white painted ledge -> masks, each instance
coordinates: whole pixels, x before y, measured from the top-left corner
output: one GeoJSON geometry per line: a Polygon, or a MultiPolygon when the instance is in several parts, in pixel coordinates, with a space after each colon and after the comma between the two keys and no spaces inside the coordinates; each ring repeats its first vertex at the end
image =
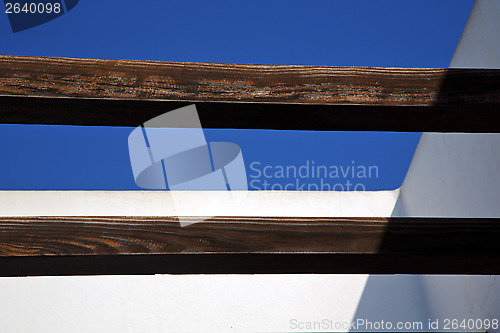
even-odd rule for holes
{"type": "Polygon", "coordinates": [[[172,192],[164,191],[0,191],[0,216],[271,216],[282,217],[286,216],[309,217],[391,217],[400,189],[392,191],[341,192],[283,191],[191,191],[187,192],[179,191],[172,192]]]}

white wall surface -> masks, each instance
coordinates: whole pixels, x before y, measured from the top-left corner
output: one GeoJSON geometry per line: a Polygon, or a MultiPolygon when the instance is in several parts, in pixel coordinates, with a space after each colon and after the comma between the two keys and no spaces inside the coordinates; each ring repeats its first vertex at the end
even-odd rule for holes
{"type": "Polygon", "coordinates": [[[499,40],[500,24],[500,1],[496,0],[477,0],[475,4],[451,63],[450,67],[461,68],[490,68],[495,69],[500,68],[500,44],[499,40]]]}
{"type": "MultiPolygon", "coordinates": [[[[447,134],[423,133],[401,190],[393,216],[443,216],[466,217],[500,217],[500,134],[447,134]]],[[[442,319],[500,319],[500,288],[498,276],[449,276],[445,277],[422,276],[422,289],[426,296],[429,312],[435,318],[442,319]]],[[[500,68],[500,0],[477,0],[452,61],[450,67],[477,68],[500,68]]],[[[498,327],[487,332],[500,332],[498,327]]]]}
{"type": "MultiPolygon", "coordinates": [[[[500,278],[497,276],[423,276],[422,283],[432,319],[439,319],[442,324],[445,318],[461,320],[466,319],[496,319],[500,321],[500,278]]],[[[500,330],[492,328],[487,330],[489,332],[499,332],[500,330]]],[[[483,329],[474,331],[487,331],[483,329]]],[[[462,328],[460,331],[467,331],[462,328]]]]}
{"type": "Polygon", "coordinates": [[[23,332],[51,333],[58,332],[84,333],[95,332],[118,333],[145,332],[149,333],[182,332],[279,332],[302,331],[294,328],[290,321],[296,318],[297,322],[318,321],[325,319],[350,322],[354,314],[366,281],[367,275],[212,275],[159,275],[155,276],[110,276],[62,277],[0,278],[0,332],[12,333],[23,332]]]}
{"type": "Polygon", "coordinates": [[[170,192],[166,191],[0,191],[0,216],[291,216],[314,217],[390,217],[399,194],[399,189],[392,191],[352,191],[348,192],[304,191],[183,191],[170,192]]]}
{"type": "Polygon", "coordinates": [[[452,134],[424,133],[421,138],[400,193],[393,216],[424,216],[447,217],[500,217],[500,134],[452,134]]]}
{"type": "MultiPolygon", "coordinates": [[[[393,216],[444,216],[467,217],[500,217],[500,134],[449,134],[423,133],[406,177],[401,188],[400,194],[393,216]]],[[[500,68],[500,0],[477,0],[450,65],[451,68],[500,68]]]]}
{"type": "Polygon", "coordinates": [[[429,320],[439,319],[441,332],[445,318],[470,319],[498,318],[500,313],[491,311],[500,301],[500,292],[496,277],[486,276],[330,275],[198,275],[194,276],[178,275],[159,275],[155,276],[111,276],[0,278],[0,332],[38,332],[42,333],[65,332],[115,332],[119,333],[138,332],[295,332],[313,331],[318,332],[381,331],[361,326],[351,329],[335,328],[335,322],[344,325],[361,320],[372,323],[411,324],[421,323],[421,329],[403,329],[394,331],[433,331],[428,328],[429,320]],[[326,322],[327,326],[311,329],[305,325],[326,322]]]}

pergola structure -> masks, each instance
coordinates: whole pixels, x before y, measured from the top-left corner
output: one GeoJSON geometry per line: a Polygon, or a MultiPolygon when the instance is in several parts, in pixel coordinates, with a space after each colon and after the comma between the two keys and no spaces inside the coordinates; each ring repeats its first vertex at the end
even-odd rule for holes
{"type": "MultiPolygon", "coordinates": [[[[354,193],[260,192],[252,193],[246,210],[234,211],[222,204],[211,214],[216,217],[182,229],[170,214],[167,194],[158,192],[100,192],[0,191],[0,276],[91,274],[218,273],[405,273],[498,274],[500,270],[500,216],[490,212],[483,214],[407,212],[401,209],[400,190],[390,192],[354,193]]],[[[496,133],[500,131],[500,69],[424,69],[279,66],[104,60],[0,56],[0,123],[135,127],[160,114],[193,103],[197,106],[203,128],[217,128],[295,130],[415,131],[424,132],[496,133]]],[[[210,193],[185,193],[199,200],[210,193]]],[[[200,216],[193,204],[193,216],[200,216]]]]}
{"type": "Polygon", "coordinates": [[[356,68],[206,64],[0,56],[0,123],[136,127],[155,116],[195,102],[204,127],[292,130],[424,131],[401,189],[390,191],[364,192],[247,191],[244,206],[228,207],[221,192],[182,192],[188,202],[214,202],[205,209],[193,203],[191,216],[216,216],[184,228],[179,227],[168,191],[0,191],[0,319],[2,331],[154,332],[179,331],[247,332],[320,331],[400,331],[499,332],[500,292],[498,277],[500,270],[500,121],[500,1],[477,0],[448,69],[356,68]],[[392,323],[392,328],[351,327],[358,320],[392,323]],[[336,274],[273,274],[251,275],[247,273],[340,273],[336,274]]]}

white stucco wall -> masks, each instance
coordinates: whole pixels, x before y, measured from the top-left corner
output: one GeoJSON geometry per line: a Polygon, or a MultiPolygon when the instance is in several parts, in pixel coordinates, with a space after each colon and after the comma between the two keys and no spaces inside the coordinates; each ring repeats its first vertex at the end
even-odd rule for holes
{"type": "MultiPolygon", "coordinates": [[[[429,314],[432,320],[438,319],[442,324],[447,319],[458,319],[459,321],[473,319],[487,319],[491,320],[495,319],[500,321],[500,278],[497,276],[431,276],[427,275],[422,277],[422,283],[424,295],[427,300],[429,314]]],[[[455,331],[475,331],[484,332],[486,329],[468,330],[461,328],[455,331]]],[[[499,327],[487,329],[488,333],[489,332],[500,332],[499,327]]]]}
{"type": "Polygon", "coordinates": [[[403,185],[392,216],[469,217],[500,217],[500,134],[455,134],[423,133],[403,185]]]}
{"type": "Polygon", "coordinates": [[[0,216],[291,216],[314,217],[390,217],[399,194],[399,189],[391,191],[351,191],[347,192],[325,191],[180,191],[173,192],[165,191],[0,191],[0,216]]]}
{"type": "MultiPolygon", "coordinates": [[[[466,217],[500,217],[500,134],[448,134],[424,133],[422,136],[402,187],[393,216],[443,216],[466,217]]],[[[425,294],[429,311],[433,318],[446,319],[500,319],[500,287],[498,276],[450,276],[444,277],[422,276],[422,290],[425,294]]],[[[450,67],[467,68],[500,68],[500,0],[477,0],[452,61],[450,67]]],[[[487,332],[500,332],[498,328],[490,328],[487,332]]]]}
{"type": "Polygon", "coordinates": [[[461,68],[488,68],[495,69],[500,68],[500,45],[499,41],[500,27],[500,1],[496,0],[477,0],[472,11],[465,29],[463,33],[452,60],[450,67],[461,68]]]}
{"type": "Polygon", "coordinates": [[[0,278],[0,332],[12,333],[25,332],[50,333],[58,332],[87,333],[91,332],[122,333],[142,332],[153,333],[178,332],[280,332],[305,331],[299,329],[300,323],[319,321],[327,319],[343,322],[351,322],[366,281],[367,275],[196,275],[158,275],[154,276],[111,276],[0,278]]]}
{"type": "MultiPolygon", "coordinates": [[[[450,134],[424,133],[422,136],[404,182],[393,215],[398,216],[444,216],[467,217],[500,217],[500,134],[450,134]]],[[[500,68],[500,0],[477,0],[450,65],[453,68],[500,68]]]]}

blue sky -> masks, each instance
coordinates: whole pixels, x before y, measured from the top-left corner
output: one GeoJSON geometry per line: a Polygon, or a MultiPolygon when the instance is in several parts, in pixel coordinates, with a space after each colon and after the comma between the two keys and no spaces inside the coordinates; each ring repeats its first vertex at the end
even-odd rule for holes
{"type": "MultiPolygon", "coordinates": [[[[435,67],[448,67],[473,5],[472,0],[292,1],[111,1],[82,0],[73,10],[50,22],[22,32],[12,33],[6,13],[0,13],[0,54],[19,55],[123,59],[271,64],[294,64],[340,66],[435,67]]],[[[133,179],[128,155],[127,138],[132,128],[0,125],[0,153],[2,157],[0,168],[0,189],[137,189],[133,179]]],[[[241,146],[249,175],[256,173],[249,169],[250,163],[258,161],[262,165],[302,165],[308,161],[327,166],[376,165],[379,171],[378,177],[361,181],[368,190],[393,189],[401,184],[419,139],[420,133],[365,133],[248,131],[210,130],[206,132],[208,141],[233,141],[241,146]]],[[[277,183],[289,181],[281,178],[277,183]]]]}

